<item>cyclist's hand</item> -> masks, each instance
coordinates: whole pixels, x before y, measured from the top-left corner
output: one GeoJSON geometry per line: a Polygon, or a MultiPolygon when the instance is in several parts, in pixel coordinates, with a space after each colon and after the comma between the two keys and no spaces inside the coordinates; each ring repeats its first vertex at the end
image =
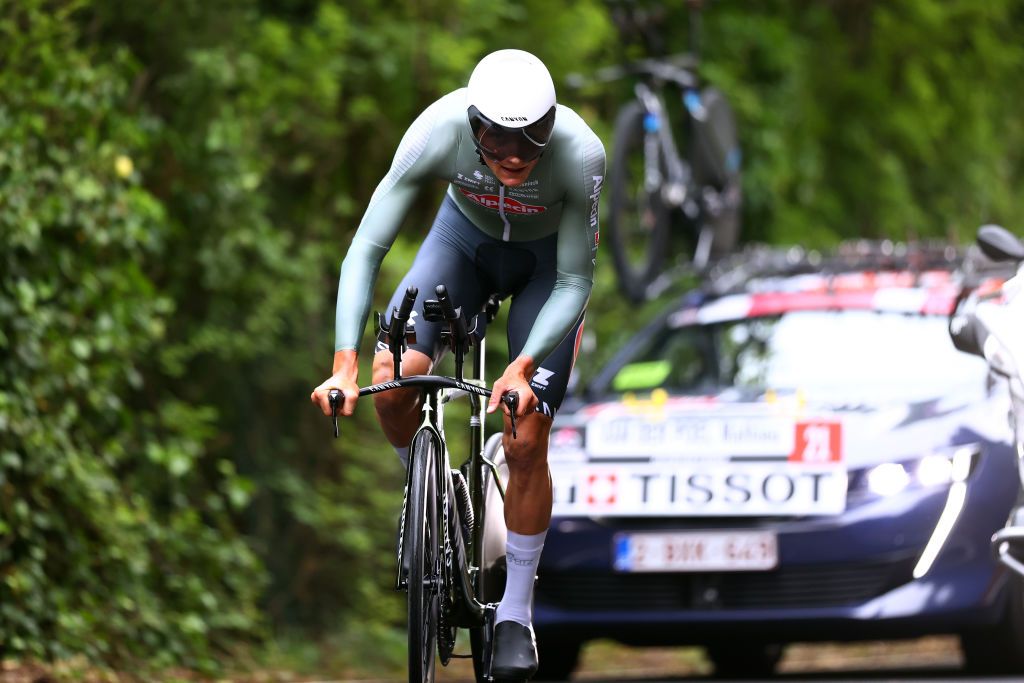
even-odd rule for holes
{"type": "Polygon", "coordinates": [[[355,352],[347,351],[340,351],[335,354],[333,375],[314,389],[310,396],[311,402],[320,407],[324,415],[331,416],[332,412],[328,397],[330,390],[335,389],[341,391],[343,399],[338,415],[349,416],[353,414],[358,396],[359,388],[357,382],[358,367],[355,352]]]}
{"type": "Polygon", "coordinates": [[[495,412],[501,403],[501,395],[511,391],[517,392],[519,396],[519,403],[516,416],[521,417],[526,415],[535,410],[538,401],[530,386],[528,378],[533,374],[533,361],[527,356],[521,356],[511,363],[500,378],[495,381],[487,409],[488,414],[495,412]]]}
{"type": "Polygon", "coordinates": [[[310,397],[312,402],[320,407],[325,416],[331,416],[332,412],[329,402],[328,395],[330,390],[335,389],[341,391],[344,398],[340,405],[338,415],[343,416],[349,416],[353,414],[358,396],[359,386],[340,373],[331,377],[315,388],[310,397]]]}

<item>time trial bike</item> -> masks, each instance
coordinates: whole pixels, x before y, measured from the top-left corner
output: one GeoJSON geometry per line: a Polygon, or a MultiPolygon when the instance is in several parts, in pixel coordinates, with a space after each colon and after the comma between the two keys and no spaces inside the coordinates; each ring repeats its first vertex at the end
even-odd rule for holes
{"type": "MultiPolygon", "coordinates": [[[[402,355],[416,335],[410,319],[418,291],[410,287],[389,320],[377,313],[378,328],[392,355],[395,379],[359,389],[360,397],[403,388],[420,388],[422,399],[422,421],[412,439],[400,520],[395,589],[408,592],[408,666],[410,683],[432,683],[438,658],[445,667],[453,657],[472,656],[477,683],[490,683],[492,642],[495,607],[504,590],[505,528],[503,516],[504,482],[507,478],[498,432],[485,441],[485,401],[491,394],[484,381],[484,331],[497,312],[500,300],[492,295],[482,311],[468,320],[452,303],[444,285],[436,287],[437,299],[424,301],[423,319],[445,324],[440,340],[454,353],[455,376],[418,375],[402,377],[401,370],[402,355]],[[459,468],[453,468],[445,434],[445,406],[461,396],[469,399],[469,456],[459,468]],[[471,655],[455,655],[456,636],[460,628],[469,630],[471,655]],[[473,378],[462,376],[466,353],[472,354],[473,378]]],[[[329,392],[335,438],[339,435],[337,412],[344,398],[337,389],[329,392]]],[[[516,434],[515,412],[519,401],[514,391],[501,397],[509,412],[513,438],[516,434]]]]}

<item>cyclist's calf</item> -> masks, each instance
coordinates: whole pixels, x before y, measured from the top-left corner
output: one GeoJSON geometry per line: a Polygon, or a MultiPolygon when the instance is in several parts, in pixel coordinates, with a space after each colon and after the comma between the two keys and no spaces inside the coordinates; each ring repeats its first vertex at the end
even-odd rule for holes
{"type": "Polygon", "coordinates": [[[548,439],[552,422],[551,418],[534,411],[517,421],[517,438],[511,438],[507,417],[503,446],[509,473],[505,499],[505,520],[508,529],[519,534],[532,535],[540,533],[549,528],[551,512],[551,483],[547,461],[548,439]]]}
{"type": "MultiPolygon", "coordinates": [[[[400,447],[408,446],[419,423],[420,397],[419,388],[405,388],[377,393],[373,397],[378,418],[387,439],[393,446],[400,447]]],[[[432,364],[430,357],[415,350],[408,350],[403,355],[402,372],[404,376],[428,374],[432,364]]],[[[390,351],[384,350],[375,354],[373,365],[373,384],[394,380],[394,363],[390,351]]]]}

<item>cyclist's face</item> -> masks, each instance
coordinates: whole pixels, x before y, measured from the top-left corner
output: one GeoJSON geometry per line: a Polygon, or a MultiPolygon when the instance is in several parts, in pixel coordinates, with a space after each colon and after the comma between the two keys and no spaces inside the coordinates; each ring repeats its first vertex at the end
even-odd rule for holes
{"type": "Polygon", "coordinates": [[[467,112],[470,126],[477,150],[485,163],[503,184],[510,186],[518,185],[525,181],[541,156],[552,134],[556,110],[553,105],[545,115],[530,125],[520,128],[507,127],[496,123],[481,113],[477,107],[470,106],[467,112]]]}
{"type": "Polygon", "coordinates": [[[513,187],[521,184],[527,180],[531,172],[538,162],[538,157],[528,162],[524,162],[516,156],[509,157],[499,162],[492,159],[486,155],[482,155],[486,165],[502,184],[509,187],[513,187]]]}

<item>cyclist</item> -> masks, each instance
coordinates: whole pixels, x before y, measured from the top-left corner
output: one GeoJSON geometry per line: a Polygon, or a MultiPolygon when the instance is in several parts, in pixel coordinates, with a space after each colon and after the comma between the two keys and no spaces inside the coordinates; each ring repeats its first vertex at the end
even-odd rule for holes
{"type": "MultiPolygon", "coordinates": [[[[508,531],[506,589],[497,609],[493,666],[495,678],[524,680],[535,673],[538,661],[532,622],[533,583],[551,514],[552,497],[546,450],[552,419],[565,394],[590,293],[598,243],[598,201],[605,171],[605,152],[600,140],[576,112],[556,103],[554,84],[544,64],[532,54],[518,50],[500,50],[484,57],[473,70],[467,87],[452,91],[429,106],[410,126],[399,146],[389,171],[375,190],[340,269],[333,375],[314,390],[310,398],[329,416],[328,391],[334,387],[344,394],[343,416],[352,414],[357,397],[357,353],[378,269],[419,189],[441,178],[449,183],[442,205],[411,267],[392,298],[388,311],[397,306],[409,285],[417,287],[420,293],[412,314],[417,338],[402,358],[404,374],[428,374],[440,356],[440,324],[426,322],[416,314],[439,282],[447,285],[452,300],[468,311],[479,311],[491,293],[512,297],[508,326],[510,363],[494,384],[487,412],[495,412],[503,392],[519,393],[517,439],[511,439],[507,414],[503,444],[510,473],[504,509],[508,531]]],[[[419,393],[414,389],[376,394],[375,407],[385,435],[407,465],[409,443],[419,422],[419,393]]],[[[385,344],[379,342],[373,364],[373,383],[393,378],[393,362],[385,344]]]]}

